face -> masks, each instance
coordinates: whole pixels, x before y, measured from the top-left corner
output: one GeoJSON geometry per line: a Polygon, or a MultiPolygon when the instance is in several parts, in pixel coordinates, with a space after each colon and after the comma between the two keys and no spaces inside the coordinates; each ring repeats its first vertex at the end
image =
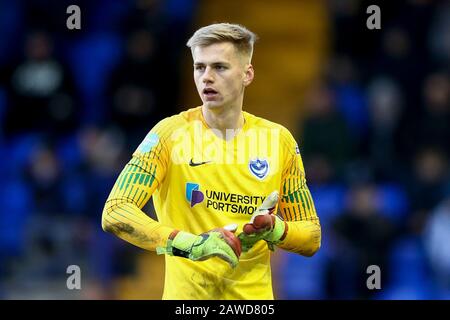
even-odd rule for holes
{"type": "Polygon", "coordinates": [[[197,89],[205,107],[210,108],[232,108],[238,106],[242,107],[244,88],[250,84],[253,79],[253,68],[235,48],[233,44],[228,42],[209,45],[205,47],[196,46],[193,51],[194,69],[194,78],[197,89]]]}

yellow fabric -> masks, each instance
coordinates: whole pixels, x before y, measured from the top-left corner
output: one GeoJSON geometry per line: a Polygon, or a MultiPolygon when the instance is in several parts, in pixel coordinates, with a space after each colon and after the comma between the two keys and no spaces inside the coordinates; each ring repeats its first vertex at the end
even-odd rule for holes
{"type": "Polygon", "coordinates": [[[320,248],[321,242],[321,229],[320,224],[316,221],[288,221],[288,231],[285,238],[278,246],[280,248],[306,256],[311,256],[320,248]]]}
{"type": "MultiPolygon", "coordinates": [[[[311,197],[307,189],[303,166],[296,142],[287,129],[282,126],[244,112],[245,125],[233,138],[226,140],[220,138],[208,127],[203,118],[200,106],[163,120],[154,127],[134,153],[133,157],[119,177],[106,203],[104,217],[112,225],[118,222],[125,222],[142,233],[131,238],[122,234],[122,238],[146,249],[153,250],[158,246],[165,246],[168,234],[174,229],[198,234],[233,223],[238,224],[237,234],[241,232],[244,224],[248,222],[252,214],[272,190],[279,190],[281,197],[279,204],[282,217],[289,221],[311,221],[318,225],[318,220],[311,197]],[[159,222],[153,221],[140,210],[152,195],[157,216],[159,222]]],[[[241,254],[238,267],[234,270],[224,261],[217,258],[194,262],[180,257],[166,256],[164,299],[273,299],[270,263],[270,252],[265,241],[260,241],[249,252],[241,254]]],[[[303,252],[308,245],[297,240],[313,239],[307,234],[296,236],[288,234],[282,243],[295,252],[303,252]]],[[[291,232],[307,233],[311,229],[291,227],[291,232]]]]}

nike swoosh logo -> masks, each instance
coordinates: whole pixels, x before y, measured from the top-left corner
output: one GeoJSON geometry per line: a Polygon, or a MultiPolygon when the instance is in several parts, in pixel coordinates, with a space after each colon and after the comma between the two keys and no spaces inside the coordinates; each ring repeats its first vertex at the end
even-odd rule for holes
{"type": "Polygon", "coordinates": [[[209,163],[210,162],[212,161],[207,161],[195,163],[193,161],[191,157],[191,161],[190,159],[189,165],[193,167],[198,166],[209,163]]]}

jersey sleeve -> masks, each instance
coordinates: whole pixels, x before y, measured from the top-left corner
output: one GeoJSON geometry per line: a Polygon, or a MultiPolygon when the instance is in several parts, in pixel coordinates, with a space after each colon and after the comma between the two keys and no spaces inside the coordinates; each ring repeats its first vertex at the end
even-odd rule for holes
{"type": "Polygon", "coordinates": [[[284,153],[284,166],[283,171],[279,206],[282,217],[287,221],[317,221],[318,218],[312,197],[307,185],[305,172],[302,159],[298,145],[295,140],[289,132],[285,132],[282,136],[284,153]]]}
{"type": "Polygon", "coordinates": [[[126,165],[119,176],[115,185],[111,193],[115,198],[123,198],[134,203],[137,207],[141,208],[147,203],[154,191],[164,179],[167,170],[169,159],[169,151],[168,142],[170,134],[167,122],[163,120],[156,125],[147,135],[134,152],[131,159],[126,165]]]}
{"type": "Polygon", "coordinates": [[[283,168],[279,205],[280,213],[286,223],[287,231],[284,240],[277,245],[282,249],[300,254],[304,256],[312,256],[318,251],[321,245],[321,227],[311,194],[306,183],[306,177],[302,159],[300,153],[299,148],[295,140],[287,129],[282,136],[284,159],[284,170],[283,168]]]}
{"type": "Polygon", "coordinates": [[[104,229],[140,247],[151,250],[155,250],[157,246],[164,246],[168,236],[173,230],[152,219],[141,210],[151,197],[155,190],[164,179],[169,161],[169,148],[168,144],[170,133],[170,125],[167,119],[158,123],[147,135],[134,152],[131,159],[125,166],[116,181],[105,204],[102,217],[102,225],[104,229]]]}

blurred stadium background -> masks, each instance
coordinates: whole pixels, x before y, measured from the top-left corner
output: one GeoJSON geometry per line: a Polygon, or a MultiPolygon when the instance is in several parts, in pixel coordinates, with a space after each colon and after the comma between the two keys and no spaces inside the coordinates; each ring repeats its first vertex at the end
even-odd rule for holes
{"type": "MultiPolygon", "coordinates": [[[[103,205],[117,175],[147,131],[161,118],[200,104],[192,81],[191,56],[184,43],[197,27],[214,22],[230,22],[244,24],[259,35],[254,57],[256,80],[248,90],[244,106],[247,111],[281,123],[294,133],[301,147],[309,183],[323,227],[323,247],[312,259],[277,251],[273,258],[274,283],[277,299],[450,299],[450,191],[449,167],[450,135],[450,2],[425,0],[370,2],[351,0],[208,1],[202,0],[100,0],[96,1],[0,0],[0,270],[0,299],[161,299],[164,262],[162,258],[131,246],[102,231],[100,221],[103,205]],[[81,7],[82,30],[66,30],[66,7],[75,3],[81,7]],[[74,263],[82,269],[82,290],[67,290],[66,285],[66,268],[74,263]],[[366,267],[372,264],[380,265],[382,290],[369,291],[366,287],[366,267]],[[368,30],[366,7],[377,3],[381,9],[381,30],[368,30]]],[[[153,216],[151,204],[145,210],[153,216]]]]}

